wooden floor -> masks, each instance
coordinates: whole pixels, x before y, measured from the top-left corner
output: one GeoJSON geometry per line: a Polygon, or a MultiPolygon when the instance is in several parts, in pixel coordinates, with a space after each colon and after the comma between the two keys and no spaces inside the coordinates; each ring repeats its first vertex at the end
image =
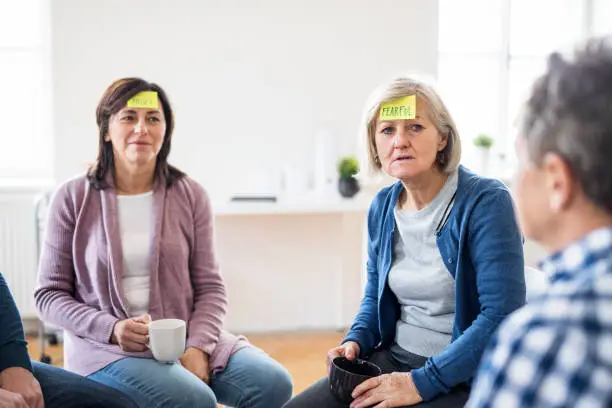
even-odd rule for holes
{"type": "MultiPolygon", "coordinates": [[[[291,373],[294,383],[294,393],[298,393],[325,375],[325,357],[327,350],[339,344],[343,336],[342,332],[326,331],[328,332],[299,332],[263,335],[248,335],[250,342],[265,351],[282,364],[291,373]]],[[[45,352],[52,357],[52,364],[62,366],[63,360],[62,355],[63,351],[61,345],[47,346],[45,352]]],[[[40,348],[37,338],[28,338],[30,355],[33,360],[40,360],[40,348]]]]}

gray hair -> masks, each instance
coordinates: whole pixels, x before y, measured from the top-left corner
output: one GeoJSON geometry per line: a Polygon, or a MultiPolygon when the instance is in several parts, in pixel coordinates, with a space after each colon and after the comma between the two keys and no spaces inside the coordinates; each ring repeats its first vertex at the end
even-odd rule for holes
{"type": "Polygon", "coordinates": [[[405,96],[414,95],[428,105],[432,122],[441,136],[447,139],[447,146],[436,156],[436,165],[440,171],[450,173],[458,168],[461,156],[461,143],[458,131],[454,121],[430,79],[416,75],[401,76],[379,86],[370,96],[366,104],[362,124],[370,171],[375,174],[381,170],[381,164],[376,150],[375,135],[375,130],[379,109],[383,102],[405,96]]]}
{"type": "Polygon", "coordinates": [[[612,214],[612,37],[594,38],[576,50],[572,58],[564,58],[558,52],[550,55],[546,72],[535,82],[530,96],[524,108],[521,126],[521,135],[525,139],[529,157],[532,162],[539,166],[546,152],[556,153],[565,160],[588,198],[599,207],[612,214]]]}

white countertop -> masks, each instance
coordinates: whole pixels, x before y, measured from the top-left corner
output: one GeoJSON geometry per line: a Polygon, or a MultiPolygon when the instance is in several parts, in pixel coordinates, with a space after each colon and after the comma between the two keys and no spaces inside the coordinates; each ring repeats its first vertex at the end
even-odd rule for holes
{"type": "MultiPolygon", "coordinates": [[[[216,199],[212,197],[213,212],[215,216],[254,215],[302,214],[348,213],[353,212],[367,212],[373,198],[362,192],[349,199],[342,198],[339,194],[333,194],[325,195],[313,193],[306,193],[298,195],[279,195],[276,202],[266,201],[232,201],[228,198],[222,199],[216,199]]],[[[33,180],[26,182],[22,180],[0,180],[0,194],[37,194],[52,191],[54,187],[51,182],[44,180],[33,180]]]]}
{"type": "Polygon", "coordinates": [[[253,215],[307,214],[343,213],[352,212],[367,212],[372,199],[364,195],[359,194],[351,199],[345,199],[339,196],[328,196],[306,195],[299,197],[278,197],[277,202],[266,202],[240,201],[236,202],[228,201],[212,201],[214,216],[253,215]]]}

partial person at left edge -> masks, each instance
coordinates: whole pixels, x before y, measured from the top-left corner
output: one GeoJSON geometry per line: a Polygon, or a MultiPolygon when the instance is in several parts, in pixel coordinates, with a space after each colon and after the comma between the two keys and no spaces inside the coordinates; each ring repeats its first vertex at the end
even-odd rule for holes
{"type": "Polygon", "coordinates": [[[136,408],[135,403],[126,395],[114,389],[81,376],[64,370],[60,368],[30,360],[20,315],[12,295],[4,277],[0,275],[0,407],[7,408],[130,408],[136,408]]]}

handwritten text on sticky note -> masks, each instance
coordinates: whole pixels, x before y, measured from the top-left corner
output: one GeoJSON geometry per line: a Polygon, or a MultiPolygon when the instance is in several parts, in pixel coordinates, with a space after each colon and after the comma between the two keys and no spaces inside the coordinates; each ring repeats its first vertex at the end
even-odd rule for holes
{"type": "Polygon", "coordinates": [[[379,120],[389,120],[412,119],[416,118],[416,95],[411,95],[391,100],[381,104],[379,120]]]}
{"type": "Polygon", "coordinates": [[[129,99],[127,103],[127,107],[138,108],[143,108],[158,109],[158,97],[157,92],[153,91],[144,91],[135,95],[130,99],[129,99]]]}

